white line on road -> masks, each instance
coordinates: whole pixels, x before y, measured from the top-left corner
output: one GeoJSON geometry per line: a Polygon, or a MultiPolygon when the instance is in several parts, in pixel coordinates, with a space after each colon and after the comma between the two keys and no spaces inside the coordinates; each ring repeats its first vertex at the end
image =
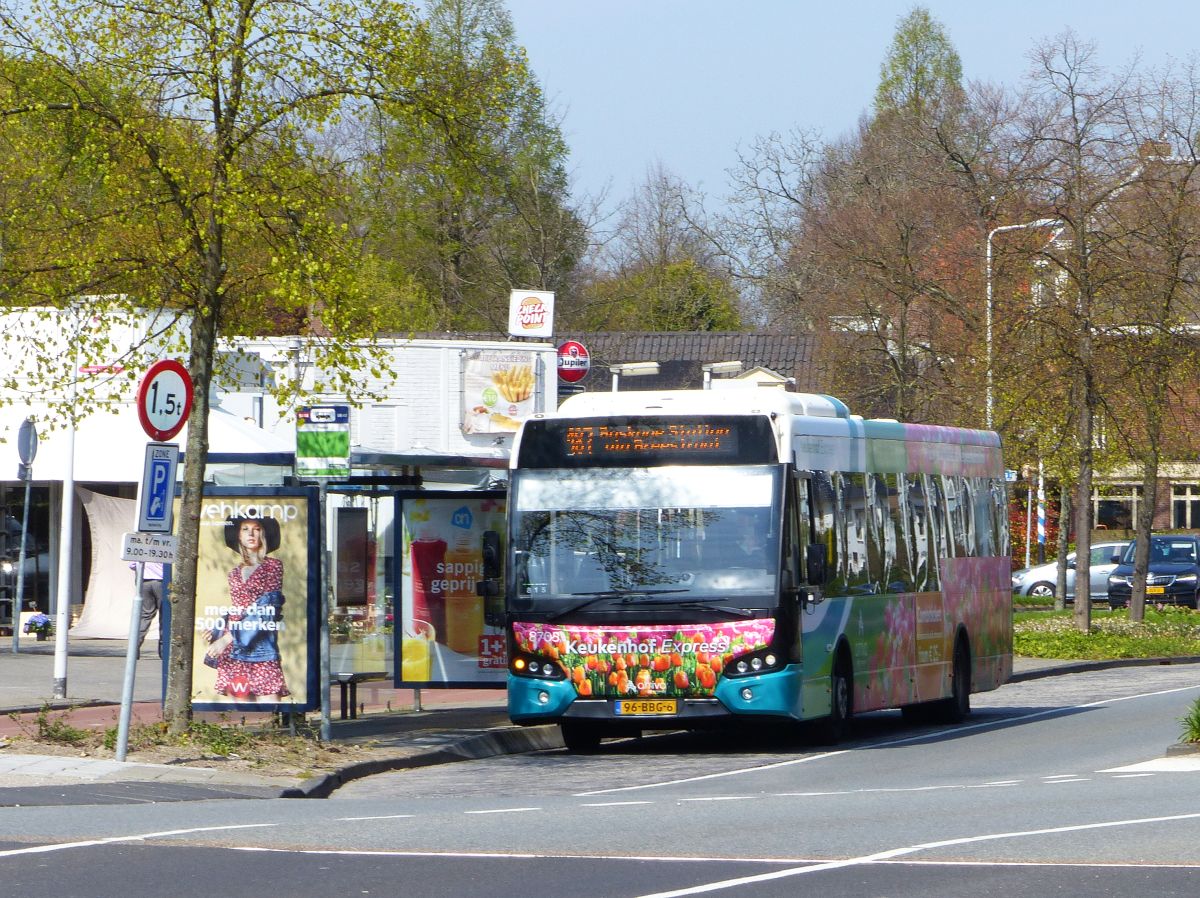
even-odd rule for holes
{"type": "Polygon", "coordinates": [[[0,857],[8,857],[31,854],[46,853],[64,850],[154,839],[187,834],[245,829],[274,827],[280,825],[273,823],[215,826],[163,831],[122,836],[117,836],[74,842],[49,844],[25,848],[0,851],[0,857]]]}
{"type": "Polygon", "coordinates": [[[676,890],[646,894],[638,898],[678,898],[811,873],[877,863],[918,852],[997,840],[1054,834],[1079,832],[1089,830],[1200,818],[1200,813],[1112,821],[965,837],[918,844],[849,859],[818,863],[806,866],[705,884],[676,890]]]}
{"type": "Polygon", "coordinates": [[[536,811],[543,810],[539,807],[522,807],[518,808],[506,808],[496,809],[474,810],[465,811],[464,814],[476,815],[493,814],[516,813],[536,811]]]}
{"type": "MultiPolygon", "coordinates": [[[[953,733],[956,737],[967,733],[997,728],[1050,716],[1061,716],[1077,710],[1103,706],[1109,704],[1176,693],[1200,688],[1200,684],[1100,700],[1077,705],[1051,708],[1023,715],[933,732],[873,743],[874,748],[890,747],[934,739],[946,733],[953,733]]],[[[678,779],[576,793],[574,797],[584,797],[676,785],[773,770],[847,754],[850,749],[843,749],[786,761],[678,779]]]]}
{"type": "Polygon", "coordinates": [[[612,802],[586,803],[581,804],[582,807],[594,807],[598,808],[609,807],[620,807],[644,805],[652,804],[654,802],[646,801],[616,801],[612,802]]]}
{"type": "Polygon", "coordinates": [[[395,815],[386,815],[372,816],[352,817],[334,818],[338,821],[343,822],[350,822],[374,820],[401,819],[411,818],[415,815],[409,814],[397,814],[395,815]]]}

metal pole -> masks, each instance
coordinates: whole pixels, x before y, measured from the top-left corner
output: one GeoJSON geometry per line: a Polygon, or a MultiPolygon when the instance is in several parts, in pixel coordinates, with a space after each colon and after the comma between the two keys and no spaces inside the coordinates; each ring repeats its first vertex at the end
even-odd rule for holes
{"type": "Polygon", "coordinates": [[[1030,567],[1031,561],[1032,522],[1033,502],[1033,484],[1031,479],[1027,488],[1027,510],[1026,533],[1025,562],[1025,568],[1030,567]]]}
{"type": "Polygon", "coordinates": [[[612,373],[611,392],[618,392],[618,388],[619,374],[615,370],[610,373],[612,373]]]}
{"type": "Polygon", "coordinates": [[[70,619],[72,566],[74,554],[73,550],[75,489],[74,474],[74,446],[75,442],[74,401],[72,401],[71,417],[66,428],[65,439],[66,469],[62,486],[58,570],[54,667],[53,698],[66,698],[67,692],[68,631],[70,619]]]}
{"type": "Polygon", "coordinates": [[[28,534],[28,526],[32,473],[31,466],[26,472],[26,476],[22,524],[21,545],[19,551],[18,572],[16,594],[13,611],[12,646],[12,653],[19,653],[19,646],[20,616],[24,603],[24,587],[26,556],[26,545],[28,534]]]}
{"type": "Polygon", "coordinates": [[[331,742],[331,707],[330,684],[331,668],[329,622],[330,601],[329,600],[331,555],[327,543],[326,511],[327,493],[327,484],[323,478],[319,485],[319,541],[321,556],[320,619],[319,658],[321,685],[320,689],[321,709],[320,737],[322,742],[331,742]]]}
{"type": "Polygon", "coordinates": [[[1037,494],[1037,525],[1038,559],[1039,564],[1045,563],[1046,527],[1045,484],[1043,460],[1039,459],[1039,464],[1037,494]]]}
{"type": "Polygon", "coordinates": [[[144,563],[138,562],[136,567],[135,590],[132,602],[122,694],[116,750],[116,761],[121,762],[125,761],[127,750],[132,708],[136,669],[139,649],[138,640],[140,630],[142,595],[141,597],[144,575],[144,563]]]}
{"type": "Polygon", "coordinates": [[[985,266],[986,298],[985,317],[986,384],[985,389],[985,428],[991,430],[993,425],[994,394],[993,389],[993,304],[992,261],[992,238],[1001,228],[990,230],[986,237],[985,266]]]}

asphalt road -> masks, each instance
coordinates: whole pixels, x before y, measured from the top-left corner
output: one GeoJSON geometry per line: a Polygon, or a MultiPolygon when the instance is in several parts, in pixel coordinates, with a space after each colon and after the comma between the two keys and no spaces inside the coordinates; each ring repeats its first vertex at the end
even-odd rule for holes
{"type": "Polygon", "coordinates": [[[913,727],[892,712],[861,718],[850,741],[834,750],[817,749],[792,733],[670,734],[614,744],[589,757],[553,751],[381,775],[350,784],[325,801],[204,801],[164,804],[0,809],[0,895],[42,896],[361,895],[448,896],[762,896],[1010,896],[1015,892],[1070,896],[1195,895],[1200,888],[1200,757],[1163,757],[1180,732],[1178,720],[1200,693],[1200,664],[1112,670],[1035,680],[974,697],[975,712],[966,724],[954,728],[913,727]]]}

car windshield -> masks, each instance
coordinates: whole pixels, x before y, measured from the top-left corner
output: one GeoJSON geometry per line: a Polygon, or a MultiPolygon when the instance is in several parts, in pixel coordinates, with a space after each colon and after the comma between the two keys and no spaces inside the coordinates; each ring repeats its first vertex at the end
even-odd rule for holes
{"type": "MultiPolygon", "coordinates": [[[[1166,536],[1155,536],[1150,539],[1150,564],[1193,564],[1197,563],[1196,539],[1166,536]]],[[[1136,550],[1136,542],[1129,544],[1122,558],[1122,564],[1133,564],[1136,550]]]]}
{"type": "Polygon", "coordinates": [[[740,595],[739,604],[766,604],[775,591],[780,557],[780,470],[773,466],[654,467],[650,468],[520,470],[514,481],[510,511],[517,589],[509,599],[510,607],[558,613],[586,602],[593,608],[605,598],[625,604],[632,600],[693,601],[740,595]]]}

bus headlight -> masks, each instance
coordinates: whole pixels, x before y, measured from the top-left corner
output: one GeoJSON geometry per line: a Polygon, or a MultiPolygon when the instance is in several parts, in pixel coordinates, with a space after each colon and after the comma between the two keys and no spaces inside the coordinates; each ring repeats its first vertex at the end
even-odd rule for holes
{"type": "Polygon", "coordinates": [[[724,674],[731,677],[750,676],[775,670],[781,666],[778,654],[773,649],[764,649],[741,657],[731,662],[725,667],[724,674]]]}
{"type": "Polygon", "coordinates": [[[542,679],[561,680],[566,678],[566,674],[558,663],[543,657],[517,652],[509,663],[509,670],[513,675],[542,679]]]}

